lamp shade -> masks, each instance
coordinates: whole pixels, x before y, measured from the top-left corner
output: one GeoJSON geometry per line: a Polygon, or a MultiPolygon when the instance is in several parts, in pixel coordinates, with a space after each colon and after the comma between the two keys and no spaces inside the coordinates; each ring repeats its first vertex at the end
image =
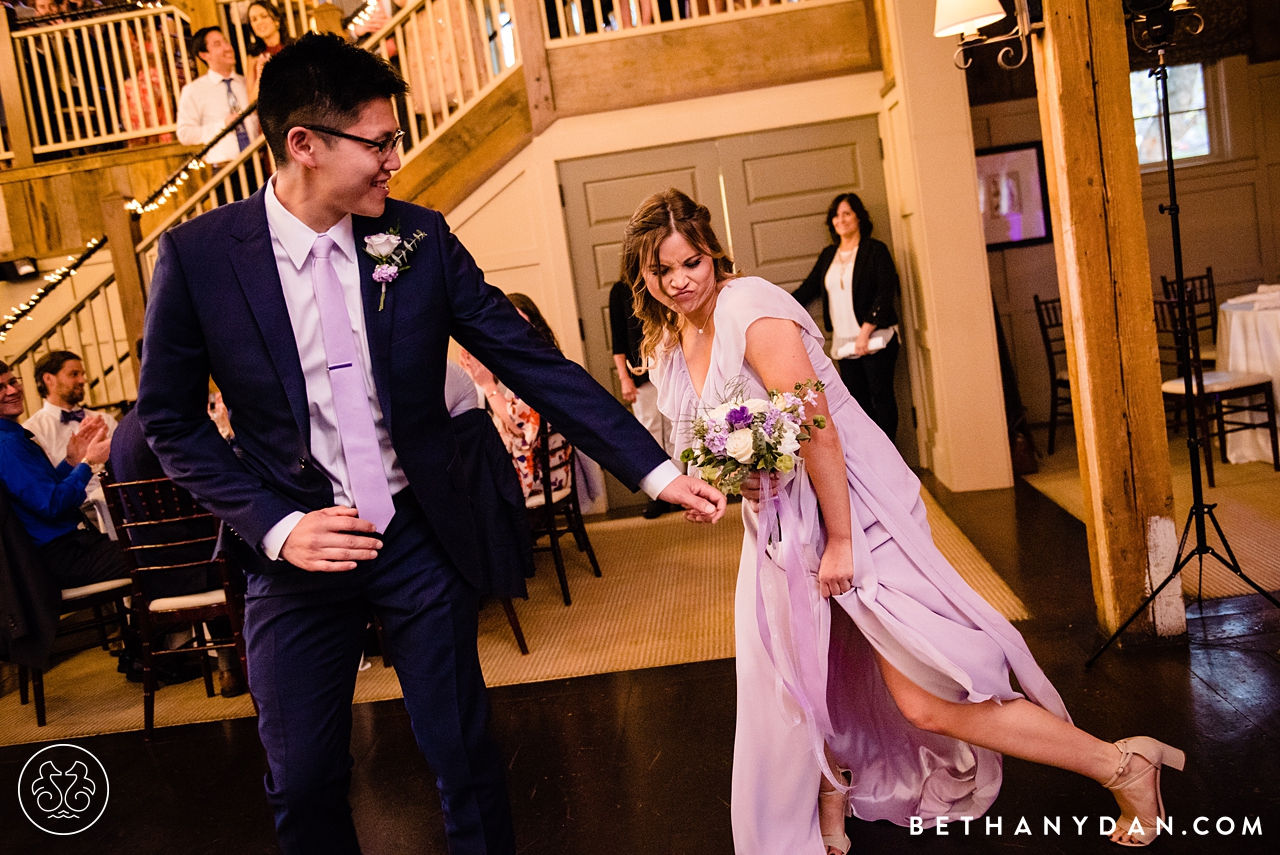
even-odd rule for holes
{"type": "Polygon", "coordinates": [[[1006,17],[1006,13],[999,0],[937,0],[936,7],[934,36],[945,37],[970,32],[976,32],[978,28],[994,23],[1006,17]]]}

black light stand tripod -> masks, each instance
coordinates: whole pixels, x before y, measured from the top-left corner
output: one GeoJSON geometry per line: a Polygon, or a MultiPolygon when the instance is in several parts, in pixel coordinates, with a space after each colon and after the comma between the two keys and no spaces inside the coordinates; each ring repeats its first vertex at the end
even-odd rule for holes
{"type": "Polygon", "coordinates": [[[1150,74],[1158,80],[1169,197],[1169,204],[1159,206],[1160,213],[1169,215],[1171,224],[1175,275],[1178,288],[1178,306],[1175,338],[1180,372],[1183,378],[1192,486],[1192,503],[1179,543],[1178,556],[1170,573],[1119,628],[1085,664],[1086,668],[1091,666],[1147,608],[1193,559],[1198,561],[1199,583],[1197,597],[1202,613],[1204,560],[1206,556],[1215,560],[1260,593],[1279,609],[1280,601],[1250,578],[1241,568],[1214,513],[1215,504],[1205,504],[1200,461],[1199,421],[1197,417],[1191,353],[1191,335],[1198,335],[1193,320],[1192,298],[1184,278],[1168,94],[1168,68],[1165,61],[1165,49],[1159,49],[1159,64],[1150,74]],[[1211,523],[1226,553],[1225,559],[1207,540],[1206,518],[1211,523]],[[1188,537],[1194,524],[1195,543],[1188,552],[1188,537]]]}

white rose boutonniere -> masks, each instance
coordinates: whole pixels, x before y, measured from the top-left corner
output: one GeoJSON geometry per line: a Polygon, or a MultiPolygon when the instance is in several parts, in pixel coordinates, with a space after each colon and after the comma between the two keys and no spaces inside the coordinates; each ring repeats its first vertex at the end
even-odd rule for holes
{"type": "Polygon", "coordinates": [[[371,277],[382,286],[378,310],[380,313],[384,309],[387,284],[395,280],[401,272],[409,269],[408,260],[417,243],[427,235],[419,230],[407,241],[399,236],[400,228],[398,224],[385,232],[367,236],[364,240],[365,244],[364,252],[377,263],[371,277]]]}
{"type": "Polygon", "coordinates": [[[389,257],[392,253],[402,242],[398,235],[391,233],[380,233],[365,237],[365,250],[371,257],[382,258],[389,257]]]}

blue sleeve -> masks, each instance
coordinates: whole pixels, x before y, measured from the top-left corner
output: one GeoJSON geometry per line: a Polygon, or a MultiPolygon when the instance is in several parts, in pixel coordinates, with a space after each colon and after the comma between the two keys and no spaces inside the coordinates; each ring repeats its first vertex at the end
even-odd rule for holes
{"type": "Polygon", "coordinates": [[[64,477],[59,477],[57,472],[44,459],[41,451],[41,458],[46,465],[42,467],[35,466],[33,460],[25,460],[16,455],[11,455],[0,475],[14,503],[21,507],[33,516],[52,521],[80,507],[85,500],[86,485],[92,476],[91,468],[84,464],[77,465],[64,477]]]}

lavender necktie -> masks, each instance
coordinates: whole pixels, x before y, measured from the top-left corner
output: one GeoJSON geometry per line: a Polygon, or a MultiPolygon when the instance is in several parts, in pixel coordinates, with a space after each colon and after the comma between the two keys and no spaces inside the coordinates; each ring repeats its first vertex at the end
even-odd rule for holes
{"type": "Polygon", "coordinates": [[[334,408],[352,496],[361,518],[373,522],[378,531],[384,533],[394,514],[394,506],[382,459],[364,374],[359,364],[350,320],[341,285],[330,258],[335,242],[327,235],[319,235],[312,248],[312,270],[313,288],[320,317],[334,408]]]}

